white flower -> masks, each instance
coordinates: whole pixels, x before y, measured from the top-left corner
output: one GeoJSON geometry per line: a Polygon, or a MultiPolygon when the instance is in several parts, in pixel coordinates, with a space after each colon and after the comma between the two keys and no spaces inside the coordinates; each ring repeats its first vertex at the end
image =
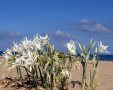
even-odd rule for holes
{"type": "Polygon", "coordinates": [[[82,47],[80,43],[78,43],[80,49],[82,52],[82,47]]]}
{"type": "Polygon", "coordinates": [[[18,52],[19,50],[19,45],[18,47],[17,43],[13,42],[14,47],[13,45],[12,49],[14,52],[18,52]]]}
{"type": "Polygon", "coordinates": [[[101,40],[99,43],[98,41],[98,47],[96,47],[95,52],[98,53],[98,52],[101,53],[109,53],[109,51],[107,51],[108,46],[107,45],[103,45],[101,40]]]}
{"type": "Polygon", "coordinates": [[[80,61],[76,61],[75,63],[75,67],[78,69],[79,69],[81,64],[80,61]]]}
{"type": "Polygon", "coordinates": [[[25,61],[25,62],[27,65],[31,65],[34,61],[33,57],[33,53],[29,51],[28,52],[28,57],[25,61]]]}
{"type": "Polygon", "coordinates": [[[12,55],[12,50],[8,49],[7,49],[5,53],[9,55],[12,55]]]}
{"type": "MultiPolygon", "coordinates": [[[[38,55],[39,57],[39,51],[38,53],[37,49],[42,50],[43,47],[40,45],[45,45],[47,44],[49,39],[48,40],[48,35],[41,37],[41,35],[39,39],[38,34],[37,34],[35,35],[33,40],[28,40],[28,39],[27,37],[22,40],[21,43],[18,44],[14,42],[13,45],[14,46],[10,49],[7,49],[5,53],[4,52],[4,56],[6,60],[6,64],[11,64],[9,65],[12,69],[13,68],[17,66],[24,66],[30,69],[32,66],[38,64],[37,59],[38,55]],[[13,61],[9,63],[8,63],[11,59],[13,61]],[[15,52],[17,53],[14,53],[15,52]]],[[[54,47],[51,48],[54,49],[54,47]]]]}
{"type": "Polygon", "coordinates": [[[48,34],[45,35],[47,36],[40,36],[39,34],[40,41],[41,39],[41,44],[44,45],[46,45],[48,42],[49,41],[48,34]]]}
{"type": "Polygon", "coordinates": [[[27,39],[27,36],[26,39],[25,37],[23,41],[21,41],[21,44],[25,50],[29,49],[33,49],[33,45],[32,41],[27,39]]]}
{"type": "Polygon", "coordinates": [[[23,66],[24,64],[23,58],[21,57],[17,58],[16,57],[16,61],[12,63],[12,65],[10,69],[13,68],[17,67],[18,66],[23,66]]]}
{"type": "Polygon", "coordinates": [[[39,34],[40,39],[48,39],[48,34],[45,35],[47,36],[40,36],[39,34]]]}
{"type": "Polygon", "coordinates": [[[28,50],[26,53],[23,53],[24,60],[22,61],[24,61],[26,66],[28,65],[32,65],[36,60],[38,55],[34,56],[34,53],[28,50]]]}
{"type": "Polygon", "coordinates": [[[72,39],[69,43],[66,43],[66,46],[70,54],[76,55],[76,48],[75,43],[72,39]]]}
{"type": "Polygon", "coordinates": [[[40,40],[38,36],[38,32],[34,37],[33,42],[34,46],[40,50],[41,50],[41,45],[40,40]]]}
{"type": "Polygon", "coordinates": [[[69,77],[70,75],[69,71],[66,69],[62,69],[62,72],[61,73],[62,77],[69,77]]]}
{"type": "Polygon", "coordinates": [[[13,56],[12,54],[12,50],[8,49],[7,49],[5,53],[4,51],[3,57],[6,59],[8,59],[13,56]]]}

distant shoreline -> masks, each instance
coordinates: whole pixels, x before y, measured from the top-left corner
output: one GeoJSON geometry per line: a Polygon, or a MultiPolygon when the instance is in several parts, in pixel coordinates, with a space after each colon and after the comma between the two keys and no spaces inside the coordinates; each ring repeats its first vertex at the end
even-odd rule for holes
{"type": "MultiPolygon", "coordinates": [[[[102,54],[104,55],[99,55],[99,60],[102,61],[113,61],[113,55],[106,55],[102,54]]],[[[3,53],[4,54],[3,52],[5,51],[0,51],[0,55],[1,57],[3,53]]],[[[89,57],[92,58],[92,55],[89,57]]]]}

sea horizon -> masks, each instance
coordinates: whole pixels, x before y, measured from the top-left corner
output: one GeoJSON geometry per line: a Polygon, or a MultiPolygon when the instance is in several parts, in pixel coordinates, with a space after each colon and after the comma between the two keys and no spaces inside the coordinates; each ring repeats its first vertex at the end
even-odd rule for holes
{"type": "MultiPolygon", "coordinates": [[[[100,54],[98,59],[101,61],[113,61],[113,55],[111,54],[100,54]]],[[[3,52],[5,51],[0,51],[0,53],[1,57],[3,53],[4,54],[3,52]]],[[[91,53],[90,58],[92,58],[92,54],[91,53]]]]}

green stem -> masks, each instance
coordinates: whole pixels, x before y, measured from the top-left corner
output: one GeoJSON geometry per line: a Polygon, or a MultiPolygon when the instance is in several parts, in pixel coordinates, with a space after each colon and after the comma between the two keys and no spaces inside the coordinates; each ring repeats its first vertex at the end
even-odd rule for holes
{"type": "Polygon", "coordinates": [[[62,79],[61,82],[61,90],[64,90],[64,83],[62,79]]]}
{"type": "Polygon", "coordinates": [[[95,78],[97,74],[98,64],[98,60],[96,61],[94,61],[93,67],[93,71],[92,75],[93,73],[91,80],[90,86],[91,90],[94,90],[94,84],[95,78]]]}
{"type": "Polygon", "coordinates": [[[87,62],[83,62],[82,64],[83,68],[82,79],[82,90],[85,90],[86,80],[86,74],[87,66],[87,62]]]}
{"type": "Polygon", "coordinates": [[[18,79],[19,78],[19,74],[18,65],[16,68],[17,74],[18,79]]]}
{"type": "Polygon", "coordinates": [[[53,74],[51,74],[51,85],[50,90],[53,90],[53,74]]]}
{"type": "Polygon", "coordinates": [[[16,67],[18,78],[21,79],[22,79],[22,75],[21,70],[19,66],[16,67]]]}
{"type": "Polygon", "coordinates": [[[50,90],[53,90],[53,67],[54,69],[53,65],[53,61],[52,59],[51,66],[51,85],[50,90]]]}
{"type": "Polygon", "coordinates": [[[71,54],[69,54],[69,70],[71,70],[72,66],[72,61],[71,54]]]}
{"type": "Polygon", "coordinates": [[[41,70],[39,64],[38,67],[41,79],[42,85],[44,88],[43,79],[43,78],[41,70]]]}
{"type": "Polygon", "coordinates": [[[20,67],[18,67],[20,75],[20,79],[22,79],[22,73],[20,67]]]}
{"type": "Polygon", "coordinates": [[[35,85],[35,90],[37,90],[37,81],[35,75],[35,70],[32,66],[32,74],[36,87],[35,85]]]}
{"type": "Polygon", "coordinates": [[[61,90],[64,90],[64,87],[65,83],[64,85],[65,81],[65,77],[63,77],[63,79],[61,81],[61,90]]]}
{"type": "Polygon", "coordinates": [[[25,69],[29,82],[30,82],[30,76],[26,67],[23,68],[25,69]]]}
{"type": "Polygon", "coordinates": [[[36,65],[34,65],[34,67],[36,74],[36,79],[38,79],[38,73],[36,65]]]}
{"type": "Polygon", "coordinates": [[[45,86],[46,90],[48,90],[49,85],[48,82],[47,75],[45,73],[44,78],[45,82],[45,86]]]}
{"type": "Polygon", "coordinates": [[[26,72],[27,76],[29,76],[29,74],[27,68],[24,67],[24,68],[26,72]]]}

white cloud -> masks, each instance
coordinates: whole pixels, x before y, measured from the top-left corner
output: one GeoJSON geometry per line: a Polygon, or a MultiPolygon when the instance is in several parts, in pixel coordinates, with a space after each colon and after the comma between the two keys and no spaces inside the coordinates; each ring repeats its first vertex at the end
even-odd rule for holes
{"type": "Polygon", "coordinates": [[[56,40],[62,41],[66,41],[71,39],[76,40],[76,36],[72,35],[70,32],[66,32],[61,30],[57,30],[57,31],[50,33],[49,34],[50,36],[56,40]]]}
{"type": "Polygon", "coordinates": [[[71,38],[71,34],[63,32],[64,31],[58,30],[57,30],[55,34],[58,36],[61,36],[71,38]]]}
{"type": "Polygon", "coordinates": [[[15,37],[21,37],[22,35],[22,33],[18,32],[0,32],[0,37],[2,38],[15,37]]]}
{"type": "Polygon", "coordinates": [[[80,20],[80,22],[78,23],[83,24],[91,24],[92,22],[84,18],[85,19],[80,20]]]}
{"type": "Polygon", "coordinates": [[[97,32],[97,30],[101,32],[110,32],[110,30],[101,24],[96,24],[95,26],[96,30],[97,32]]]}
{"type": "Polygon", "coordinates": [[[79,23],[77,27],[78,27],[78,29],[83,31],[90,32],[94,32],[107,33],[111,33],[111,30],[103,25],[101,24],[96,23],[92,22],[91,21],[86,19],[82,19],[79,23]]]}

